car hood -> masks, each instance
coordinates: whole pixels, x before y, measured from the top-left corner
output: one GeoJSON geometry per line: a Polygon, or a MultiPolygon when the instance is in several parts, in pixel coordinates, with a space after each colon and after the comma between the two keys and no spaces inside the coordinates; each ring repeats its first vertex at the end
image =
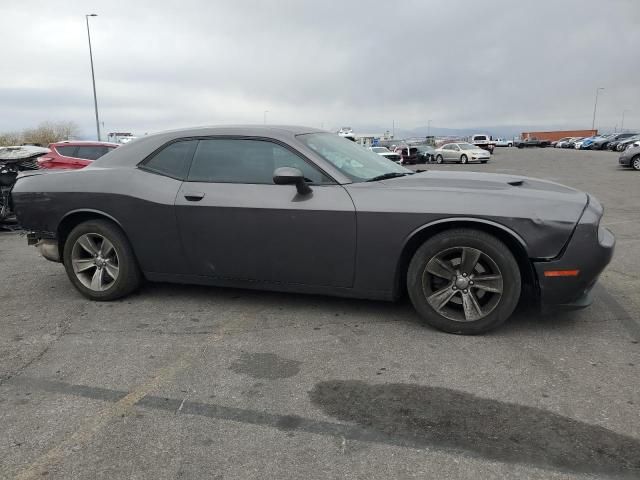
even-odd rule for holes
{"type": "Polygon", "coordinates": [[[472,172],[428,171],[422,173],[376,182],[357,183],[346,186],[353,199],[357,211],[377,215],[387,213],[401,217],[409,217],[416,222],[416,228],[433,222],[450,221],[458,219],[485,222],[503,226],[520,236],[527,247],[532,258],[553,258],[558,255],[570,237],[588,202],[589,196],[585,193],[557,183],[521,176],[472,172]]]}

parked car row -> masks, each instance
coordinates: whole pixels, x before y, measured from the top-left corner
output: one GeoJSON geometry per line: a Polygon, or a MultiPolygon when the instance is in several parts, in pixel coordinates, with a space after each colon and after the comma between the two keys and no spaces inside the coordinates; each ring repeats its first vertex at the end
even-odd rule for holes
{"type": "Polygon", "coordinates": [[[565,137],[551,144],[557,148],[572,148],[582,150],[602,150],[623,151],[637,143],[640,142],[640,135],[636,133],[617,133],[601,135],[589,137],[565,137]]]}

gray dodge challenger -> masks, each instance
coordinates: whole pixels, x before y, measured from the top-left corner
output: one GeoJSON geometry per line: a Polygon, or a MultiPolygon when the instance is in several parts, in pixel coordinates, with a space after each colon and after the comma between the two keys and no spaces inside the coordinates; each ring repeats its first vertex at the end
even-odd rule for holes
{"type": "Polygon", "coordinates": [[[132,293],[143,281],[176,282],[392,300],[407,293],[420,316],[430,325],[450,333],[481,334],[503,323],[521,301],[545,307],[584,307],[590,303],[590,291],[613,255],[615,240],[610,231],[600,225],[604,207],[591,195],[551,182],[519,176],[464,172],[429,171],[416,173],[332,133],[303,127],[238,126],[199,128],[171,131],[142,137],[107,154],[82,170],[28,173],[19,178],[12,192],[12,201],[20,224],[28,231],[28,242],[37,246],[44,258],[63,263],[71,283],[85,296],[94,300],[113,300],[132,293]]]}

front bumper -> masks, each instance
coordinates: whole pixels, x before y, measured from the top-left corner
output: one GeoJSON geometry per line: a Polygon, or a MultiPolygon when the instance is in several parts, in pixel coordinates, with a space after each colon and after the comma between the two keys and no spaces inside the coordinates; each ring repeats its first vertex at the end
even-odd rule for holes
{"type": "Polygon", "coordinates": [[[599,276],[612,259],[615,247],[615,237],[609,230],[599,225],[603,209],[596,199],[590,196],[588,204],[572,236],[561,255],[553,260],[533,262],[538,279],[540,294],[540,300],[543,307],[582,308],[588,306],[591,302],[590,292],[596,283],[599,276]],[[569,272],[578,270],[577,276],[550,276],[558,272],[569,272]]]}
{"type": "Polygon", "coordinates": [[[630,167],[631,165],[631,156],[627,156],[623,155],[624,156],[619,157],[619,164],[623,166],[630,167]]]}

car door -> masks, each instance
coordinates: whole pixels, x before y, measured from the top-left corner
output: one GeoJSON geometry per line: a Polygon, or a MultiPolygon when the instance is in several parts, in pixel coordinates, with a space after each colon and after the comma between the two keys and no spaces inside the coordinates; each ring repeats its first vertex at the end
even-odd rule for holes
{"type": "Polygon", "coordinates": [[[454,161],[459,161],[460,159],[460,154],[461,150],[459,146],[455,144],[451,146],[450,159],[454,161]]]}
{"type": "Polygon", "coordinates": [[[444,159],[447,161],[451,161],[453,158],[453,150],[454,146],[452,144],[448,144],[450,145],[446,145],[443,149],[444,153],[444,159]]]}
{"type": "Polygon", "coordinates": [[[269,139],[219,137],[199,139],[188,175],[176,197],[176,212],[183,246],[191,269],[195,274],[225,279],[244,280],[344,287],[351,287],[353,283],[356,236],[355,208],[346,190],[289,147],[269,139]],[[274,185],[273,180],[274,169],[283,166],[292,166],[302,170],[313,190],[308,195],[299,194],[293,185],[274,185]]]}

